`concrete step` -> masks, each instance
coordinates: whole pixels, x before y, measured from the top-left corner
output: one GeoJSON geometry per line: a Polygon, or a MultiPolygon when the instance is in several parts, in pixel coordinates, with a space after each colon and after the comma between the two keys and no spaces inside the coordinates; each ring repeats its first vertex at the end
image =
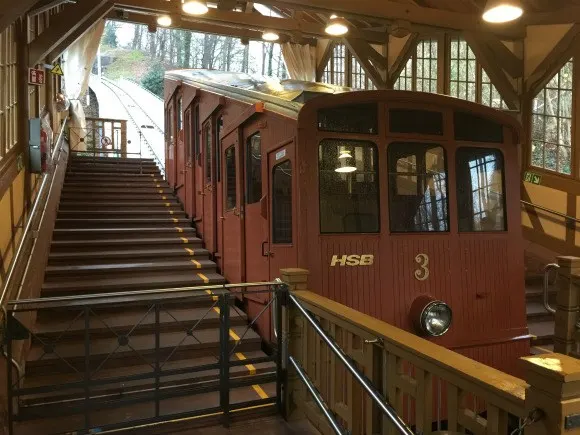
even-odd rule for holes
{"type": "Polygon", "coordinates": [[[196,237],[181,237],[173,236],[161,237],[155,236],[150,238],[128,239],[119,237],[119,238],[84,239],[66,240],[53,240],[51,244],[51,254],[55,252],[66,252],[70,253],[77,252],[92,252],[102,250],[123,250],[146,249],[171,248],[188,248],[194,250],[202,247],[202,240],[196,237]]]}
{"type": "Polygon", "coordinates": [[[137,201],[122,201],[100,200],[92,200],[88,197],[83,199],[78,199],[73,201],[69,200],[65,202],[61,202],[59,206],[59,212],[64,210],[67,211],[73,210],[88,211],[92,210],[103,211],[110,211],[125,210],[129,209],[137,211],[149,211],[147,210],[160,211],[165,210],[169,212],[171,211],[178,212],[184,211],[181,206],[176,200],[169,201],[149,200],[145,201],[141,200],[137,201]]]}
{"type": "Polygon", "coordinates": [[[149,262],[166,261],[169,259],[185,259],[189,260],[193,259],[200,260],[209,258],[209,253],[206,249],[200,248],[192,249],[179,246],[172,248],[130,249],[122,250],[97,250],[86,252],[51,252],[49,256],[49,266],[59,265],[102,264],[125,263],[130,260],[136,262],[141,262],[145,261],[149,262]]]}
{"type": "Polygon", "coordinates": [[[184,217],[178,218],[166,213],[166,217],[134,218],[85,218],[78,219],[62,218],[58,218],[55,223],[55,228],[59,229],[86,228],[133,228],[142,226],[144,227],[169,228],[176,228],[174,227],[186,228],[192,224],[190,220],[184,217]]]}
{"type": "Polygon", "coordinates": [[[116,210],[75,210],[61,209],[58,213],[58,218],[69,219],[101,219],[116,218],[120,219],[152,217],[157,218],[169,217],[181,219],[185,218],[190,222],[192,221],[187,218],[184,211],[167,210],[166,208],[153,208],[149,210],[126,208],[119,208],[116,210]]]}
{"type": "Polygon", "coordinates": [[[138,239],[174,237],[177,239],[183,238],[196,238],[196,232],[194,228],[188,227],[176,227],[171,228],[146,227],[108,228],[56,228],[53,232],[53,240],[57,241],[70,240],[85,240],[119,238],[127,240],[138,239]]]}

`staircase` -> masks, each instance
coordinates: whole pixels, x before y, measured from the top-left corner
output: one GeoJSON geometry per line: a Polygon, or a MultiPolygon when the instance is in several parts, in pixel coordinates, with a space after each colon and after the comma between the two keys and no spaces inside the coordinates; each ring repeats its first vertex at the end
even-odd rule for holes
{"type": "MultiPolygon", "coordinates": [[[[225,283],[171,189],[152,160],[73,156],[70,160],[63,188],[41,297],[57,297],[198,286],[225,283]]],[[[150,304],[91,307],[89,332],[92,379],[110,379],[118,376],[135,375],[133,381],[91,386],[91,395],[102,395],[103,409],[95,409],[91,414],[91,427],[132,420],[156,417],[152,405],[141,399],[154,391],[154,379],[139,377],[144,373],[150,373],[155,360],[155,313],[150,304]],[[140,399],[118,406],[110,406],[112,400],[121,397],[140,399]]],[[[159,313],[159,343],[162,361],[168,360],[165,368],[176,369],[176,375],[162,378],[158,386],[167,389],[188,387],[190,392],[175,395],[161,402],[160,414],[209,409],[219,406],[219,370],[213,369],[185,375],[179,369],[216,363],[220,349],[220,309],[215,308],[216,296],[188,302],[168,300],[159,313]]],[[[26,374],[23,387],[40,387],[82,380],[85,369],[86,319],[81,310],[72,310],[64,306],[38,312],[33,329],[35,336],[26,358],[26,374]]],[[[19,416],[35,421],[18,424],[16,434],[45,434],[69,431],[84,426],[83,415],[72,415],[66,418],[50,418],[71,404],[83,403],[86,392],[80,386],[77,391],[41,387],[37,394],[20,401],[19,416]]],[[[229,309],[230,321],[229,338],[232,344],[239,341],[234,358],[241,360],[265,357],[260,337],[251,329],[247,330],[248,320],[243,312],[232,304],[229,309]]],[[[275,395],[275,383],[248,384],[230,394],[231,403],[263,399],[275,395]]],[[[275,364],[269,361],[253,365],[238,365],[230,369],[230,378],[245,378],[275,372],[275,364]]],[[[156,303],[165,296],[160,294],[156,303]]]]}
{"type": "MultiPolygon", "coordinates": [[[[554,327],[555,323],[554,316],[545,309],[543,303],[543,275],[531,274],[526,277],[526,299],[527,319],[529,332],[533,337],[531,343],[532,348],[531,350],[533,354],[539,354],[553,351],[554,327]]],[[[552,306],[555,306],[556,292],[552,287],[549,292],[549,301],[552,306]]]]}

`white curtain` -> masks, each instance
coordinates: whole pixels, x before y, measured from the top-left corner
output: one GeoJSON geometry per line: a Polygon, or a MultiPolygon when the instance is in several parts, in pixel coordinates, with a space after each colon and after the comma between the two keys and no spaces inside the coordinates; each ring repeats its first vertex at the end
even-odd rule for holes
{"type": "Polygon", "coordinates": [[[312,81],[313,83],[316,79],[316,51],[315,47],[308,45],[303,45],[291,43],[284,43],[282,46],[282,53],[291,78],[297,80],[312,81]]]}
{"type": "Polygon", "coordinates": [[[87,91],[91,70],[97,54],[100,41],[104,31],[105,21],[100,19],[80,38],[76,41],[65,51],[64,56],[63,68],[64,76],[64,92],[66,96],[70,101],[71,131],[70,139],[71,139],[70,150],[81,151],[86,151],[86,142],[78,140],[85,137],[86,120],[84,111],[79,98],[87,91]]]}

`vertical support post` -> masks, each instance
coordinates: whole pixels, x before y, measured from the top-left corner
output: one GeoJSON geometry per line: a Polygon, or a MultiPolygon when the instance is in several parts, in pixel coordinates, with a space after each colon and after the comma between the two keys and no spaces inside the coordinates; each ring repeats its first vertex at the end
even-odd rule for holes
{"type": "MultiPolygon", "coordinates": [[[[304,360],[303,349],[303,343],[305,332],[305,326],[304,321],[298,313],[296,308],[289,303],[286,307],[285,312],[283,329],[287,342],[287,356],[292,356],[302,364],[304,360]]],[[[305,387],[297,374],[294,370],[290,371],[287,365],[288,369],[286,375],[286,389],[283,393],[285,397],[282,399],[285,407],[284,416],[287,420],[297,420],[303,417],[303,412],[299,407],[305,403],[307,395],[305,387]]],[[[281,269],[281,279],[287,286],[287,294],[292,291],[307,289],[307,279],[309,274],[309,270],[294,268],[288,268],[286,269],[281,269]]]]}
{"type": "Polygon", "coordinates": [[[525,430],[526,435],[563,434],[576,434],[580,432],[580,379],[580,360],[566,355],[550,353],[522,358],[525,368],[525,378],[529,385],[526,391],[525,402],[528,413],[535,409],[541,410],[543,416],[539,421],[528,426],[525,430]]]}
{"type": "Polygon", "coordinates": [[[84,312],[85,322],[84,341],[85,353],[84,351],[85,361],[84,386],[85,394],[84,412],[85,422],[85,430],[88,432],[90,428],[90,376],[91,372],[90,359],[90,308],[85,306],[84,312]]]}
{"type": "Polygon", "coordinates": [[[13,388],[12,367],[11,362],[13,357],[12,354],[12,344],[11,319],[14,313],[9,312],[4,320],[6,328],[6,336],[5,334],[7,356],[5,361],[6,367],[7,397],[8,401],[7,405],[8,421],[8,431],[9,435],[13,435],[14,431],[13,425],[14,417],[14,412],[12,388],[13,388]]]}
{"type": "Polygon", "coordinates": [[[578,314],[580,302],[580,258],[562,256],[558,258],[559,267],[560,265],[557,292],[557,304],[555,318],[555,324],[554,351],[560,353],[567,355],[576,350],[576,324],[578,320],[578,314]]]}
{"type": "Polygon", "coordinates": [[[276,385],[277,397],[276,395],[278,412],[285,418],[286,410],[284,397],[287,387],[287,381],[286,376],[287,368],[287,364],[286,360],[287,356],[287,337],[286,332],[283,327],[283,307],[287,307],[288,303],[288,287],[286,284],[282,284],[275,287],[275,297],[276,323],[275,328],[277,332],[277,352],[276,356],[277,374],[277,381],[276,385]]]}
{"type": "Polygon", "coordinates": [[[225,293],[220,296],[220,381],[220,404],[223,414],[223,424],[225,427],[229,427],[229,411],[230,405],[229,401],[230,397],[229,384],[229,378],[230,360],[229,355],[230,351],[229,340],[229,309],[229,293],[225,293]]]}
{"type": "Polygon", "coordinates": [[[155,305],[155,394],[155,416],[159,418],[160,412],[160,399],[159,395],[160,381],[160,307],[158,302],[155,305]]]}

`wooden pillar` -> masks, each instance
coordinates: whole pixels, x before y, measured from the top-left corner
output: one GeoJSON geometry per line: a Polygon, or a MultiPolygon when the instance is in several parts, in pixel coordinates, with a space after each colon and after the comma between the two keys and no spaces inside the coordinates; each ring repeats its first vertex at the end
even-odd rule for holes
{"type": "Polygon", "coordinates": [[[572,257],[562,256],[558,258],[558,263],[560,267],[557,290],[557,304],[555,318],[554,351],[560,353],[567,355],[576,351],[576,324],[578,317],[580,290],[580,258],[572,257]]]}
{"type": "Polygon", "coordinates": [[[539,421],[531,424],[525,428],[525,435],[536,435],[557,434],[576,435],[580,434],[580,360],[572,357],[560,354],[544,354],[522,358],[525,368],[525,378],[529,385],[526,391],[525,403],[527,412],[531,412],[535,409],[539,409],[543,415],[539,421]]]}
{"type": "MultiPolygon", "coordinates": [[[[283,317],[283,330],[288,342],[288,355],[292,356],[305,367],[305,362],[306,355],[303,351],[305,343],[305,321],[295,307],[290,303],[287,307],[283,317]]],[[[288,367],[286,395],[285,399],[286,407],[286,415],[289,420],[295,420],[303,418],[303,412],[299,409],[299,405],[304,404],[307,398],[306,396],[307,392],[305,387],[295,372],[288,367]]],[[[307,278],[309,273],[306,269],[290,268],[285,269],[281,269],[281,278],[289,287],[290,291],[307,289],[307,278]]]]}

